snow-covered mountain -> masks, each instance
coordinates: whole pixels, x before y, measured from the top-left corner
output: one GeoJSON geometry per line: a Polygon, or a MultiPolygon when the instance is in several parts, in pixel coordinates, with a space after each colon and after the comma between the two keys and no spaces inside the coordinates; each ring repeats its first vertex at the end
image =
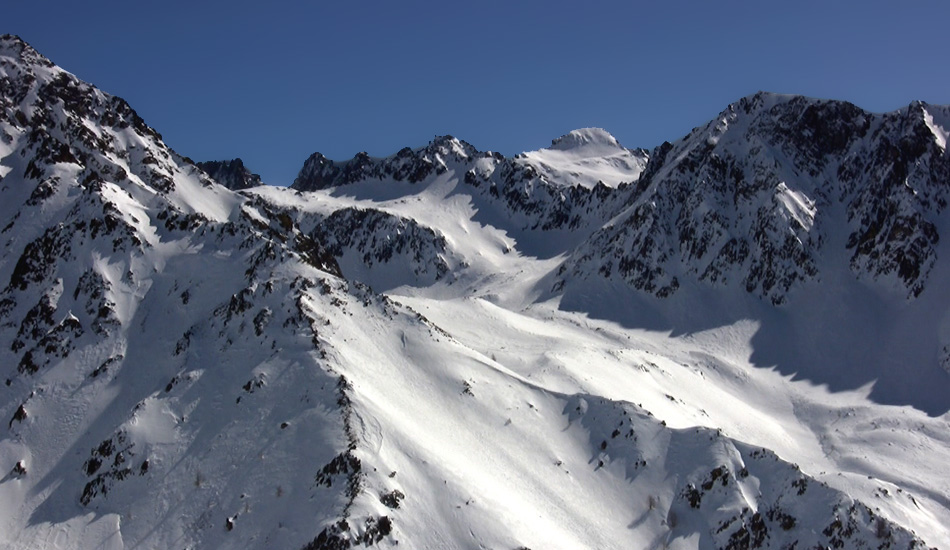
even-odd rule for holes
{"type": "Polygon", "coordinates": [[[949,109],[916,103],[899,112],[876,116],[844,103],[759,94],[731,106],[711,124],[651,152],[625,149],[603,129],[573,131],[543,150],[507,158],[447,136],[383,159],[360,154],[345,163],[311,155],[291,189],[248,185],[244,164],[195,164],[168,148],[125,102],[84,83],[10,35],[0,38],[0,369],[0,414],[9,424],[0,438],[0,545],[11,548],[577,548],[947,548],[950,539],[949,416],[950,316],[946,243],[949,109]]]}
{"type": "Polygon", "coordinates": [[[649,154],[644,150],[629,150],[621,146],[615,138],[603,129],[597,128],[587,128],[573,131],[553,141],[550,148],[525,153],[517,158],[522,162],[535,167],[547,180],[572,185],[580,185],[584,187],[593,187],[599,184],[615,187],[620,184],[636,181],[644,169],[649,159],[649,154]]]}
{"type": "MultiPolygon", "coordinates": [[[[574,245],[606,221],[609,210],[605,200],[615,187],[623,187],[637,179],[649,157],[644,150],[626,150],[604,130],[588,129],[573,132],[554,141],[551,148],[507,158],[498,153],[477,151],[472,145],[451,136],[437,136],[428,146],[417,149],[405,148],[387,158],[372,158],[362,152],[346,162],[333,162],[316,152],[308,158],[291,187],[299,191],[313,191],[338,188],[351,189],[353,184],[381,183],[418,184],[423,188],[430,182],[462,174],[466,194],[478,203],[477,219],[488,225],[538,236],[524,252],[546,257],[563,252],[566,244],[574,245]]],[[[396,187],[387,185],[388,190],[375,197],[388,197],[396,187]]]]}
{"type": "Polygon", "coordinates": [[[917,102],[897,112],[880,115],[869,114],[848,103],[760,93],[729,106],[716,119],[674,144],[664,144],[655,151],[651,165],[622,211],[588,243],[587,252],[573,262],[575,272],[596,270],[607,276],[615,274],[638,289],[665,295],[675,292],[684,277],[714,284],[736,283],[776,304],[784,302],[790,289],[822,278],[818,265],[822,255],[846,254],[850,269],[861,280],[888,282],[902,288],[911,297],[919,296],[936,261],[939,217],[950,199],[950,157],[946,153],[946,128],[950,127],[950,109],[917,102]],[[843,243],[835,239],[837,233],[847,236],[843,243]]]}

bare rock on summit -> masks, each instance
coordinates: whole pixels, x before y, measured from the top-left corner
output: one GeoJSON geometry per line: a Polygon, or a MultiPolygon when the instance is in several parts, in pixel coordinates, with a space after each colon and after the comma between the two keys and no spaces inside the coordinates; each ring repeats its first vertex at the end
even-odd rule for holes
{"type": "Polygon", "coordinates": [[[196,162],[196,165],[207,173],[213,179],[217,182],[232,190],[240,190],[263,185],[260,175],[252,173],[244,164],[241,158],[237,158],[232,160],[196,162]]]}

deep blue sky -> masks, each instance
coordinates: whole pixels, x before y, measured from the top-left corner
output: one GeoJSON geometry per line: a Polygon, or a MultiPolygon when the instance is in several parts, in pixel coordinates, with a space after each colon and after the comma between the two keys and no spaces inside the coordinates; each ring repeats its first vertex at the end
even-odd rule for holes
{"type": "Polygon", "coordinates": [[[176,150],[197,160],[241,157],[269,183],[288,185],[307,156],[315,151],[343,160],[362,150],[381,157],[406,146],[422,146],[437,134],[454,134],[480,149],[512,154],[547,146],[551,140],[577,127],[604,126],[628,147],[653,147],[710,120],[731,101],[760,90],[847,100],[877,113],[897,109],[916,99],[943,104],[950,103],[950,73],[948,69],[950,3],[942,0],[784,2],[634,1],[363,1],[147,2],[35,0],[5,3],[0,20],[0,32],[16,33],[61,66],[110,93],[124,97],[176,150]]]}

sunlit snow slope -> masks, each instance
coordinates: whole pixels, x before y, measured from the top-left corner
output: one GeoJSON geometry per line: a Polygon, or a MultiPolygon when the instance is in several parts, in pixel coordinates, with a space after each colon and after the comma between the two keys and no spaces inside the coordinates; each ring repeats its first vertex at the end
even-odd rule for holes
{"type": "Polygon", "coordinates": [[[916,103],[897,113],[876,116],[844,103],[762,94],[743,99],[706,126],[651,152],[624,149],[602,129],[575,130],[546,149],[509,159],[447,136],[388,157],[334,162],[317,153],[308,158],[292,188],[253,186],[242,163],[205,163],[225,184],[170,149],[126,104],[58,68],[16,37],[0,38],[0,370],[0,414],[7,426],[0,436],[0,546],[8,548],[309,548],[554,549],[949,548],[950,535],[950,397],[950,316],[947,263],[948,108],[916,103]]]}

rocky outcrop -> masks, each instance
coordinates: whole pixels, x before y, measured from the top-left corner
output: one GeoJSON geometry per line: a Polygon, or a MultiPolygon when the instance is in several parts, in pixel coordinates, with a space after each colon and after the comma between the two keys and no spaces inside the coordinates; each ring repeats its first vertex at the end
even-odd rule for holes
{"type": "Polygon", "coordinates": [[[195,164],[203,170],[214,180],[220,184],[232,190],[240,190],[263,185],[260,175],[252,173],[244,164],[241,158],[237,158],[232,160],[199,162],[195,164]]]}

